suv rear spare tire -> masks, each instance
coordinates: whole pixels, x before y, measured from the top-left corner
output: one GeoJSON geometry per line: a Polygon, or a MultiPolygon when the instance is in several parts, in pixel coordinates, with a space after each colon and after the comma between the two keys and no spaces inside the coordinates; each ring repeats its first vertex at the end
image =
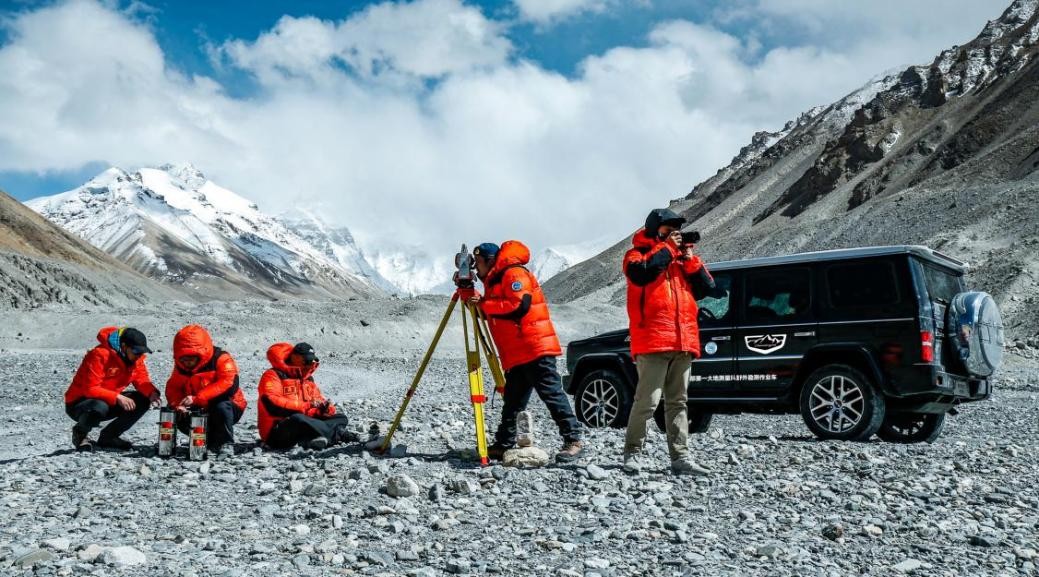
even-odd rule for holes
{"type": "Polygon", "coordinates": [[[609,369],[598,369],[590,372],[581,379],[575,394],[575,410],[580,421],[588,427],[597,428],[611,427],[621,428],[626,426],[631,407],[631,395],[627,380],[617,372],[609,369]]]}
{"type": "Polygon", "coordinates": [[[884,441],[898,443],[918,443],[922,442],[933,443],[941,434],[943,430],[946,414],[896,414],[887,416],[877,433],[878,437],[884,441]]]}
{"type": "Polygon", "coordinates": [[[819,438],[825,440],[865,441],[878,431],[884,419],[886,405],[883,396],[863,373],[847,365],[834,364],[825,366],[813,372],[803,384],[800,396],[800,411],[807,426],[819,438]]]}
{"type": "Polygon", "coordinates": [[[948,308],[946,325],[948,329],[950,342],[967,372],[975,378],[987,378],[997,370],[1002,361],[1004,338],[1004,328],[998,305],[989,294],[982,292],[964,292],[956,295],[948,308]]]}

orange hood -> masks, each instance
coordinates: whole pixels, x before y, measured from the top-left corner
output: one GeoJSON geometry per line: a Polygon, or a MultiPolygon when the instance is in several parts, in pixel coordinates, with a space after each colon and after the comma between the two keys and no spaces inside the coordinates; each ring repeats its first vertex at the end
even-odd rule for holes
{"type": "Polygon", "coordinates": [[[509,240],[504,242],[501,246],[493,266],[487,277],[489,279],[493,279],[502,274],[505,269],[512,266],[523,266],[530,262],[530,252],[529,248],[519,241],[513,240],[509,240]]]}
{"type": "Polygon", "coordinates": [[[642,249],[651,248],[657,245],[660,241],[655,238],[647,236],[645,228],[640,228],[634,235],[632,239],[632,245],[636,248],[642,249]]]}
{"type": "Polygon", "coordinates": [[[312,375],[316,369],[319,363],[315,363],[309,367],[301,367],[289,365],[287,361],[294,348],[293,344],[283,342],[272,345],[267,352],[267,357],[273,369],[294,378],[304,379],[312,375]]]}
{"type": "Polygon", "coordinates": [[[174,337],[173,349],[175,361],[180,369],[179,359],[185,356],[196,355],[200,358],[195,370],[209,362],[214,352],[214,347],[209,333],[202,327],[198,325],[189,325],[181,329],[174,337]]]}

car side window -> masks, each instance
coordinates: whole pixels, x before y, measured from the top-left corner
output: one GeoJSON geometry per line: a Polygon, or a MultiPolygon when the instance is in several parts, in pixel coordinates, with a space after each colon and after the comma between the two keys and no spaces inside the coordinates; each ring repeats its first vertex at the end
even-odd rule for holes
{"type": "Polygon", "coordinates": [[[829,304],[836,309],[852,311],[866,311],[880,314],[895,309],[902,299],[899,288],[899,282],[894,265],[890,261],[880,261],[834,264],[826,270],[829,304]]]}
{"type": "Polygon", "coordinates": [[[806,317],[810,314],[811,302],[811,270],[806,268],[788,268],[766,271],[748,271],[745,276],[744,319],[749,324],[765,324],[795,320],[806,317]]]}
{"type": "Polygon", "coordinates": [[[699,309],[698,320],[702,326],[714,326],[730,319],[731,315],[731,306],[730,302],[732,282],[732,275],[724,273],[713,274],[716,287],[696,301],[699,309]]]}

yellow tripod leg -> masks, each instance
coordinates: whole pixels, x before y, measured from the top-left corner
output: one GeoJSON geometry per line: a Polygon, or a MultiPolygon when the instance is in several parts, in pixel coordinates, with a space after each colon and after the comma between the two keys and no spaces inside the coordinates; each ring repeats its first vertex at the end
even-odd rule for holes
{"type": "Polygon", "coordinates": [[[438,327],[431,343],[425,354],[401,405],[398,410],[387,434],[378,450],[381,453],[385,453],[390,447],[392,438],[399,426],[403,416],[413,396],[442,335],[451,316],[458,299],[457,295],[452,297],[451,301],[438,327]]]}
{"type": "Polygon", "coordinates": [[[471,305],[466,304],[463,313],[463,331],[465,339],[470,396],[473,407],[477,442],[477,452],[480,459],[481,466],[489,465],[484,414],[483,408],[486,398],[484,393],[483,378],[480,362],[480,355],[478,338],[479,330],[476,314],[471,305]],[[471,349],[468,331],[468,323],[465,312],[470,314],[473,320],[474,338],[471,349]]]}
{"type": "Polygon", "coordinates": [[[477,333],[485,354],[488,360],[488,364],[495,384],[495,389],[499,395],[503,395],[505,388],[505,380],[504,373],[501,367],[498,355],[492,341],[486,336],[490,334],[486,318],[482,311],[474,307],[479,323],[477,333]]]}

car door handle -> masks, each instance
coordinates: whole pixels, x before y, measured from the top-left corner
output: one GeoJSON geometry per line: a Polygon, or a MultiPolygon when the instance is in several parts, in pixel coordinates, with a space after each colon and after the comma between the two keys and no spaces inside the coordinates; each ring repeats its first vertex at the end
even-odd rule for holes
{"type": "Polygon", "coordinates": [[[795,338],[796,337],[813,337],[816,335],[815,331],[808,331],[806,332],[800,332],[794,333],[795,338]]]}
{"type": "Polygon", "coordinates": [[[732,337],[730,336],[716,336],[709,339],[712,341],[730,341],[732,337]]]}

